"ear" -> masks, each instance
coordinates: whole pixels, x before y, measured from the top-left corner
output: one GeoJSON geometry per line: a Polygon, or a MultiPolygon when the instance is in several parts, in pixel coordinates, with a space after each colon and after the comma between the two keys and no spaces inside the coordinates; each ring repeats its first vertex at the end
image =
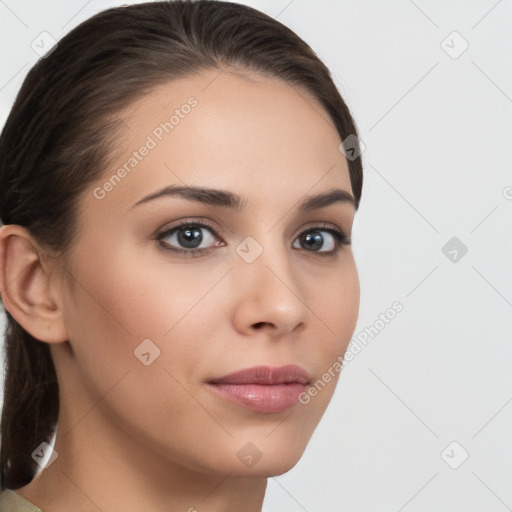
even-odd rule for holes
{"type": "Polygon", "coordinates": [[[58,295],[58,290],[52,277],[50,267],[46,265],[41,257],[43,253],[27,229],[18,225],[11,224],[3,226],[0,230],[0,291],[5,308],[22,327],[36,339],[50,343],[57,343],[69,340],[63,321],[63,314],[58,295]]]}

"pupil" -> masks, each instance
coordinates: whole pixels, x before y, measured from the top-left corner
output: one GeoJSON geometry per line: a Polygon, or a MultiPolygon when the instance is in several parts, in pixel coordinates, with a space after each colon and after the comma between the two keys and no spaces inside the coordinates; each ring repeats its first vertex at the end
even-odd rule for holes
{"type": "Polygon", "coordinates": [[[319,250],[322,246],[323,242],[323,236],[318,232],[314,232],[312,233],[308,233],[305,238],[305,242],[310,246],[308,247],[314,251],[315,251],[319,250]]]}
{"type": "Polygon", "coordinates": [[[188,248],[194,248],[200,245],[203,237],[202,236],[200,228],[194,228],[190,229],[186,228],[179,231],[178,234],[178,239],[180,243],[184,245],[188,248]]]}

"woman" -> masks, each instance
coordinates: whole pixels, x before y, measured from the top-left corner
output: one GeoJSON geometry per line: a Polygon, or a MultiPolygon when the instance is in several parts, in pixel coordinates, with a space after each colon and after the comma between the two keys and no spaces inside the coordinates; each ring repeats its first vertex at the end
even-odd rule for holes
{"type": "Polygon", "coordinates": [[[199,0],[145,3],[105,10],[78,26],[29,71],[0,138],[0,287],[7,317],[5,394],[1,426],[1,510],[84,511],[186,510],[193,511],[260,511],[268,477],[285,473],[298,462],[334,391],[344,353],[356,325],[359,306],[359,280],[350,242],[352,222],[360,202],[363,179],[356,127],[324,64],[296,34],[269,16],[243,5],[199,0]],[[48,445],[55,433],[54,450],[48,445]]]}

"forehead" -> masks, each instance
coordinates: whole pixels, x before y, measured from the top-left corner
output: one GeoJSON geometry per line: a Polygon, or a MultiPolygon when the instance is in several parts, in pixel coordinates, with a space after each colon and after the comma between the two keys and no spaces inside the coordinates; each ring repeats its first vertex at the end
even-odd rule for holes
{"type": "Polygon", "coordinates": [[[239,72],[215,69],[160,85],[136,101],[120,115],[123,122],[123,134],[118,138],[116,159],[103,176],[103,181],[123,166],[130,177],[109,193],[109,200],[132,202],[153,188],[171,183],[184,184],[197,184],[236,191],[246,196],[258,190],[272,194],[278,184],[282,191],[284,184],[289,194],[301,196],[317,184],[324,189],[334,185],[351,192],[347,161],[339,149],[341,139],[331,119],[321,104],[309,93],[284,81],[253,72],[239,72]],[[142,156],[133,154],[144,148],[142,156]]]}

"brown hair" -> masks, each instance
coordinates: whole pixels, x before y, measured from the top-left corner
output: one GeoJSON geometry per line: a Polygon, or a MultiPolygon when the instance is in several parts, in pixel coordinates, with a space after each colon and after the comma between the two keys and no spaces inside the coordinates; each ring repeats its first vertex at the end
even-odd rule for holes
{"type": "MultiPolygon", "coordinates": [[[[111,160],[122,122],[115,115],[157,85],[206,70],[227,67],[252,70],[281,79],[312,94],[326,110],[334,123],[342,141],[353,134],[358,155],[357,131],[350,112],[334,84],[329,71],[308,45],[291,30],[266,14],[240,4],[210,0],[176,0],[144,3],[108,9],[83,22],[59,41],[55,49],[36,63],[25,78],[0,137],[0,218],[4,224],[16,224],[26,227],[41,246],[64,258],[72,246],[76,231],[77,209],[81,195],[88,185],[99,178],[111,160]]],[[[50,440],[57,424],[59,412],[59,387],[48,344],[32,338],[6,310],[4,401],[1,420],[0,489],[16,489],[29,483],[35,475],[37,466],[31,455],[41,442],[50,440]]],[[[361,157],[348,160],[350,178],[357,209],[361,195],[363,179],[361,157]]]]}

